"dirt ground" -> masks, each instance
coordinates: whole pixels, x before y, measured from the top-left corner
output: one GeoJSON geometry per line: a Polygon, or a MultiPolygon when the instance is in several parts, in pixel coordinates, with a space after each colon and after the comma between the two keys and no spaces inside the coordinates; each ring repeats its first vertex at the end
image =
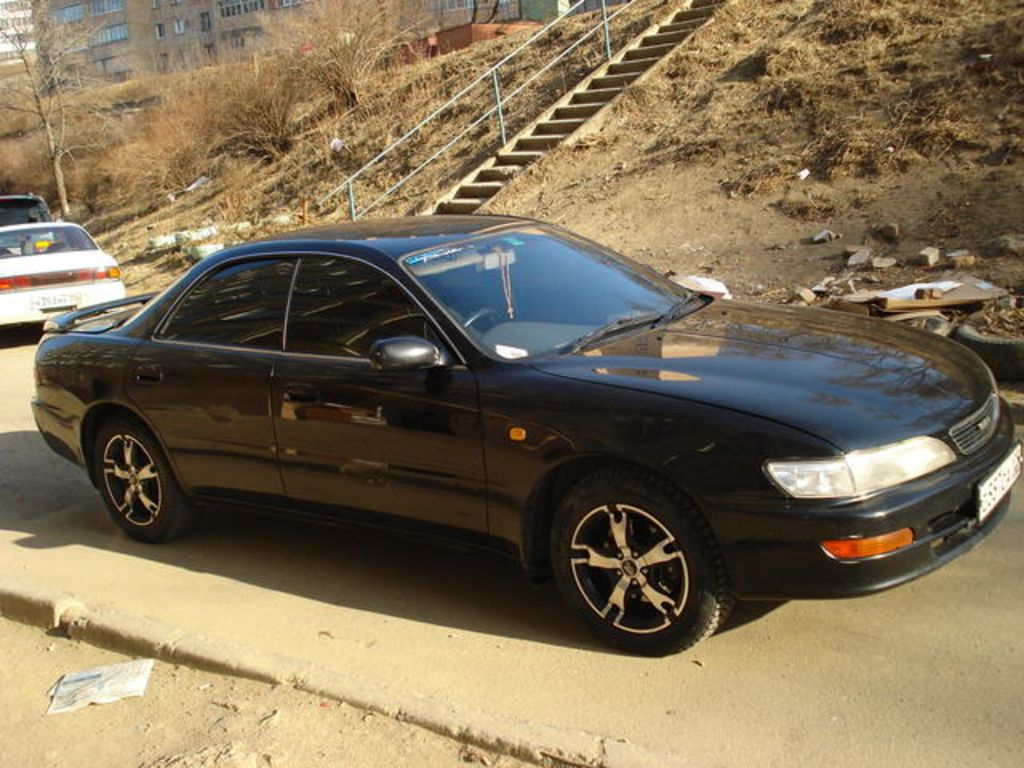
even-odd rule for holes
{"type": "Polygon", "coordinates": [[[124,657],[0,618],[0,709],[5,713],[0,722],[0,766],[7,768],[46,768],[79,765],[97,768],[278,768],[282,766],[345,766],[349,768],[380,768],[402,765],[450,767],[473,765],[513,768],[524,765],[519,761],[460,744],[413,726],[289,689],[211,674],[156,662],[145,696],[48,716],[48,690],[63,674],[128,660],[124,657]]]}

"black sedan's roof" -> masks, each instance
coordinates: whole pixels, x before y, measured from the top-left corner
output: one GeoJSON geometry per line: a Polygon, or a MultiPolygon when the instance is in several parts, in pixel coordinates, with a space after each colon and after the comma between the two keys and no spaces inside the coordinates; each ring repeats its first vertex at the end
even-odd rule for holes
{"type": "Polygon", "coordinates": [[[340,224],[283,233],[266,238],[257,242],[320,243],[353,243],[369,248],[396,260],[407,254],[428,248],[441,246],[495,229],[517,224],[533,225],[532,220],[502,216],[440,216],[428,216],[370,220],[340,224]]]}

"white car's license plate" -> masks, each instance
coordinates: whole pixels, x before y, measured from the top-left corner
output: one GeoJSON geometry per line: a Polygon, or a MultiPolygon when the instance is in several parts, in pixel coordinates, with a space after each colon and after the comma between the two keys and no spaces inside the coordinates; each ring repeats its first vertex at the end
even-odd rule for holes
{"type": "Polygon", "coordinates": [[[77,307],[81,296],[73,294],[49,294],[36,297],[31,300],[31,307],[36,310],[69,309],[77,307]]]}
{"type": "Polygon", "coordinates": [[[1017,443],[1006,458],[1001,462],[997,468],[978,484],[976,496],[979,522],[983,522],[1000,502],[1014,484],[1021,473],[1022,467],[1022,451],[1021,444],[1017,443]]]}

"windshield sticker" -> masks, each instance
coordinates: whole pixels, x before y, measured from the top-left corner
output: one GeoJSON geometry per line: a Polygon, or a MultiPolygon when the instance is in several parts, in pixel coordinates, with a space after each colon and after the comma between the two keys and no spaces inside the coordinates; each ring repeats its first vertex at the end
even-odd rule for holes
{"type": "Polygon", "coordinates": [[[517,237],[510,236],[506,236],[501,238],[503,242],[507,243],[512,246],[519,247],[526,245],[525,241],[517,237]]]}
{"type": "Polygon", "coordinates": [[[515,347],[498,344],[496,344],[494,348],[496,353],[500,356],[506,359],[517,359],[529,356],[528,350],[515,347]]]}
{"type": "Polygon", "coordinates": [[[406,259],[406,264],[410,266],[415,266],[425,264],[443,258],[449,258],[465,250],[465,247],[444,247],[413,255],[406,259]]]}

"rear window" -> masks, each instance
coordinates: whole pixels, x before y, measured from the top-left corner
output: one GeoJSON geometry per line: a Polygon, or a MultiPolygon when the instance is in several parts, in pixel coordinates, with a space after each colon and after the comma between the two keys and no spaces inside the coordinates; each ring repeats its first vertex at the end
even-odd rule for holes
{"type": "Polygon", "coordinates": [[[22,227],[6,231],[0,229],[0,258],[6,258],[98,249],[96,244],[85,231],[77,227],[59,226],[39,226],[37,227],[22,227]]]}
{"type": "Polygon", "coordinates": [[[50,215],[48,209],[44,204],[34,200],[0,200],[0,226],[7,226],[50,221],[50,215]]]}
{"type": "Polygon", "coordinates": [[[200,281],[180,302],[159,337],[168,340],[279,350],[282,346],[284,320],[294,263],[286,259],[273,259],[230,264],[200,281]]]}

